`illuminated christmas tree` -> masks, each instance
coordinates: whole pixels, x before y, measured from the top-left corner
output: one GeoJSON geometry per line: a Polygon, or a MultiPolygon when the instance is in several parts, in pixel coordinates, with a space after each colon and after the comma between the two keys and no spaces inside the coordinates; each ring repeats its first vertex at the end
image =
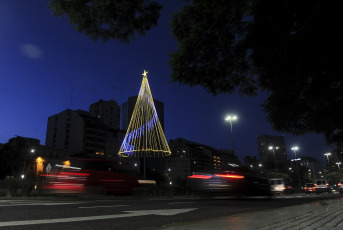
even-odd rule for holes
{"type": "Polygon", "coordinates": [[[144,70],[142,83],[137,100],[127,131],[120,149],[118,154],[123,157],[135,156],[140,157],[150,157],[167,156],[171,154],[171,153],[160,122],[159,120],[150,89],[147,77],[148,72],[144,70]]]}

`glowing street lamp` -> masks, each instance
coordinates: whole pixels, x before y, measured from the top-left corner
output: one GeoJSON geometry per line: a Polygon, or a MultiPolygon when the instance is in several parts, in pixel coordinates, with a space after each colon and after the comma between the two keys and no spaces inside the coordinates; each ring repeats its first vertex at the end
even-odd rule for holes
{"type": "Polygon", "coordinates": [[[273,152],[274,159],[275,169],[276,173],[277,171],[277,167],[275,155],[275,148],[276,150],[280,148],[278,147],[276,147],[270,146],[267,148],[273,152]]]}
{"type": "Polygon", "coordinates": [[[332,153],[328,152],[324,154],[327,158],[328,164],[329,167],[329,157],[331,154],[332,153]]]}
{"type": "Polygon", "coordinates": [[[232,128],[232,121],[236,120],[239,118],[235,115],[228,115],[225,119],[225,120],[230,122],[231,131],[232,141],[233,149],[233,153],[235,153],[234,148],[234,140],[232,128]]]}
{"type": "Polygon", "coordinates": [[[297,161],[296,158],[297,160],[296,151],[299,149],[298,146],[295,146],[290,149],[294,151],[295,158],[295,162],[297,170],[298,177],[300,188],[301,186],[300,175],[297,161]]]}
{"type": "Polygon", "coordinates": [[[336,165],[337,163],[339,169],[340,171],[340,166],[341,162],[337,162],[336,165]]]}

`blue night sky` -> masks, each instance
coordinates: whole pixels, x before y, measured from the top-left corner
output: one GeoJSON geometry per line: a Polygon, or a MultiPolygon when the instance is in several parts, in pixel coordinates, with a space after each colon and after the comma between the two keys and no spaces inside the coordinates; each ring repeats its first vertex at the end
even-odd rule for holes
{"type": "Polygon", "coordinates": [[[158,26],[154,28],[144,36],[137,35],[135,40],[130,45],[122,44],[117,41],[95,42],[72,28],[66,17],[56,19],[47,8],[48,0],[37,0],[29,2],[25,0],[8,0],[0,2],[0,143],[4,143],[16,135],[37,138],[44,144],[48,117],[58,113],[68,108],[88,110],[89,105],[101,99],[106,100],[113,99],[121,105],[130,97],[138,94],[144,68],[149,71],[148,78],[153,97],[165,103],[165,128],[167,140],[180,137],[217,148],[225,148],[232,149],[230,126],[224,119],[227,114],[234,113],[239,116],[239,120],[233,123],[235,149],[240,160],[246,155],[258,156],[256,136],[264,134],[284,135],[289,158],[293,156],[291,146],[298,145],[300,149],[297,154],[304,156],[314,156],[324,163],[323,153],[334,148],[327,145],[321,135],[311,134],[297,137],[273,131],[270,124],[266,123],[266,116],[261,110],[260,105],[266,95],[251,98],[228,94],[215,97],[209,95],[200,87],[191,87],[172,83],[169,77],[171,71],[168,65],[169,53],[176,49],[176,42],[171,35],[168,27],[172,12],[176,12],[182,1],[176,0],[161,1],[164,6],[158,26]]]}

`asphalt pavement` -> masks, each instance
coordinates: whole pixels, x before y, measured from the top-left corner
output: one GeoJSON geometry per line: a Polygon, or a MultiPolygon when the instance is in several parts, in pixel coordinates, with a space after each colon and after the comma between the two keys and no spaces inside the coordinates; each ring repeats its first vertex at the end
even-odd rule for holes
{"type": "Polygon", "coordinates": [[[339,230],[343,229],[343,198],[339,198],[337,199],[325,200],[309,203],[262,211],[244,213],[211,220],[189,223],[165,226],[162,230],[201,230],[214,229],[219,230],[223,229],[228,230],[266,230],[271,229],[276,230],[287,229],[291,230],[295,229],[304,230],[325,230],[329,229],[334,230],[339,230]]]}
{"type": "Polygon", "coordinates": [[[236,199],[227,197],[199,198],[179,197],[175,198],[123,197],[95,196],[68,197],[15,197],[11,199],[0,198],[0,229],[50,229],[136,229],[157,229],[170,230],[211,229],[248,230],[255,229],[259,230],[274,229],[278,230],[285,229],[334,229],[343,229],[343,197],[338,194],[307,195],[303,194],[296,194],[287,196],[277,196],[270,199],[249,198],[245,199],[236,199]]]}

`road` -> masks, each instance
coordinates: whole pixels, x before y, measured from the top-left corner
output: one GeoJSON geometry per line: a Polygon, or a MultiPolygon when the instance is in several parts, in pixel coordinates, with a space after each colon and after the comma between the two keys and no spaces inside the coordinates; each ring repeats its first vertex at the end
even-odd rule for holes
{"type": "Polygon", "coordinates": [[[270,199],[265,199],[260,197],[252,198],[245,198],[237,199],[232,197],[186,198],[172,198],[112,197],[64,197],[25,199],[0,200],[0,229],[83,229],[159,229],[165,227],[207,220],[243,213],[267,210],[325,199],[332,199],[342,197],[337,194],[323,195],[314,195],[297,194],[293,195],[277,196],[270,199]]]}

